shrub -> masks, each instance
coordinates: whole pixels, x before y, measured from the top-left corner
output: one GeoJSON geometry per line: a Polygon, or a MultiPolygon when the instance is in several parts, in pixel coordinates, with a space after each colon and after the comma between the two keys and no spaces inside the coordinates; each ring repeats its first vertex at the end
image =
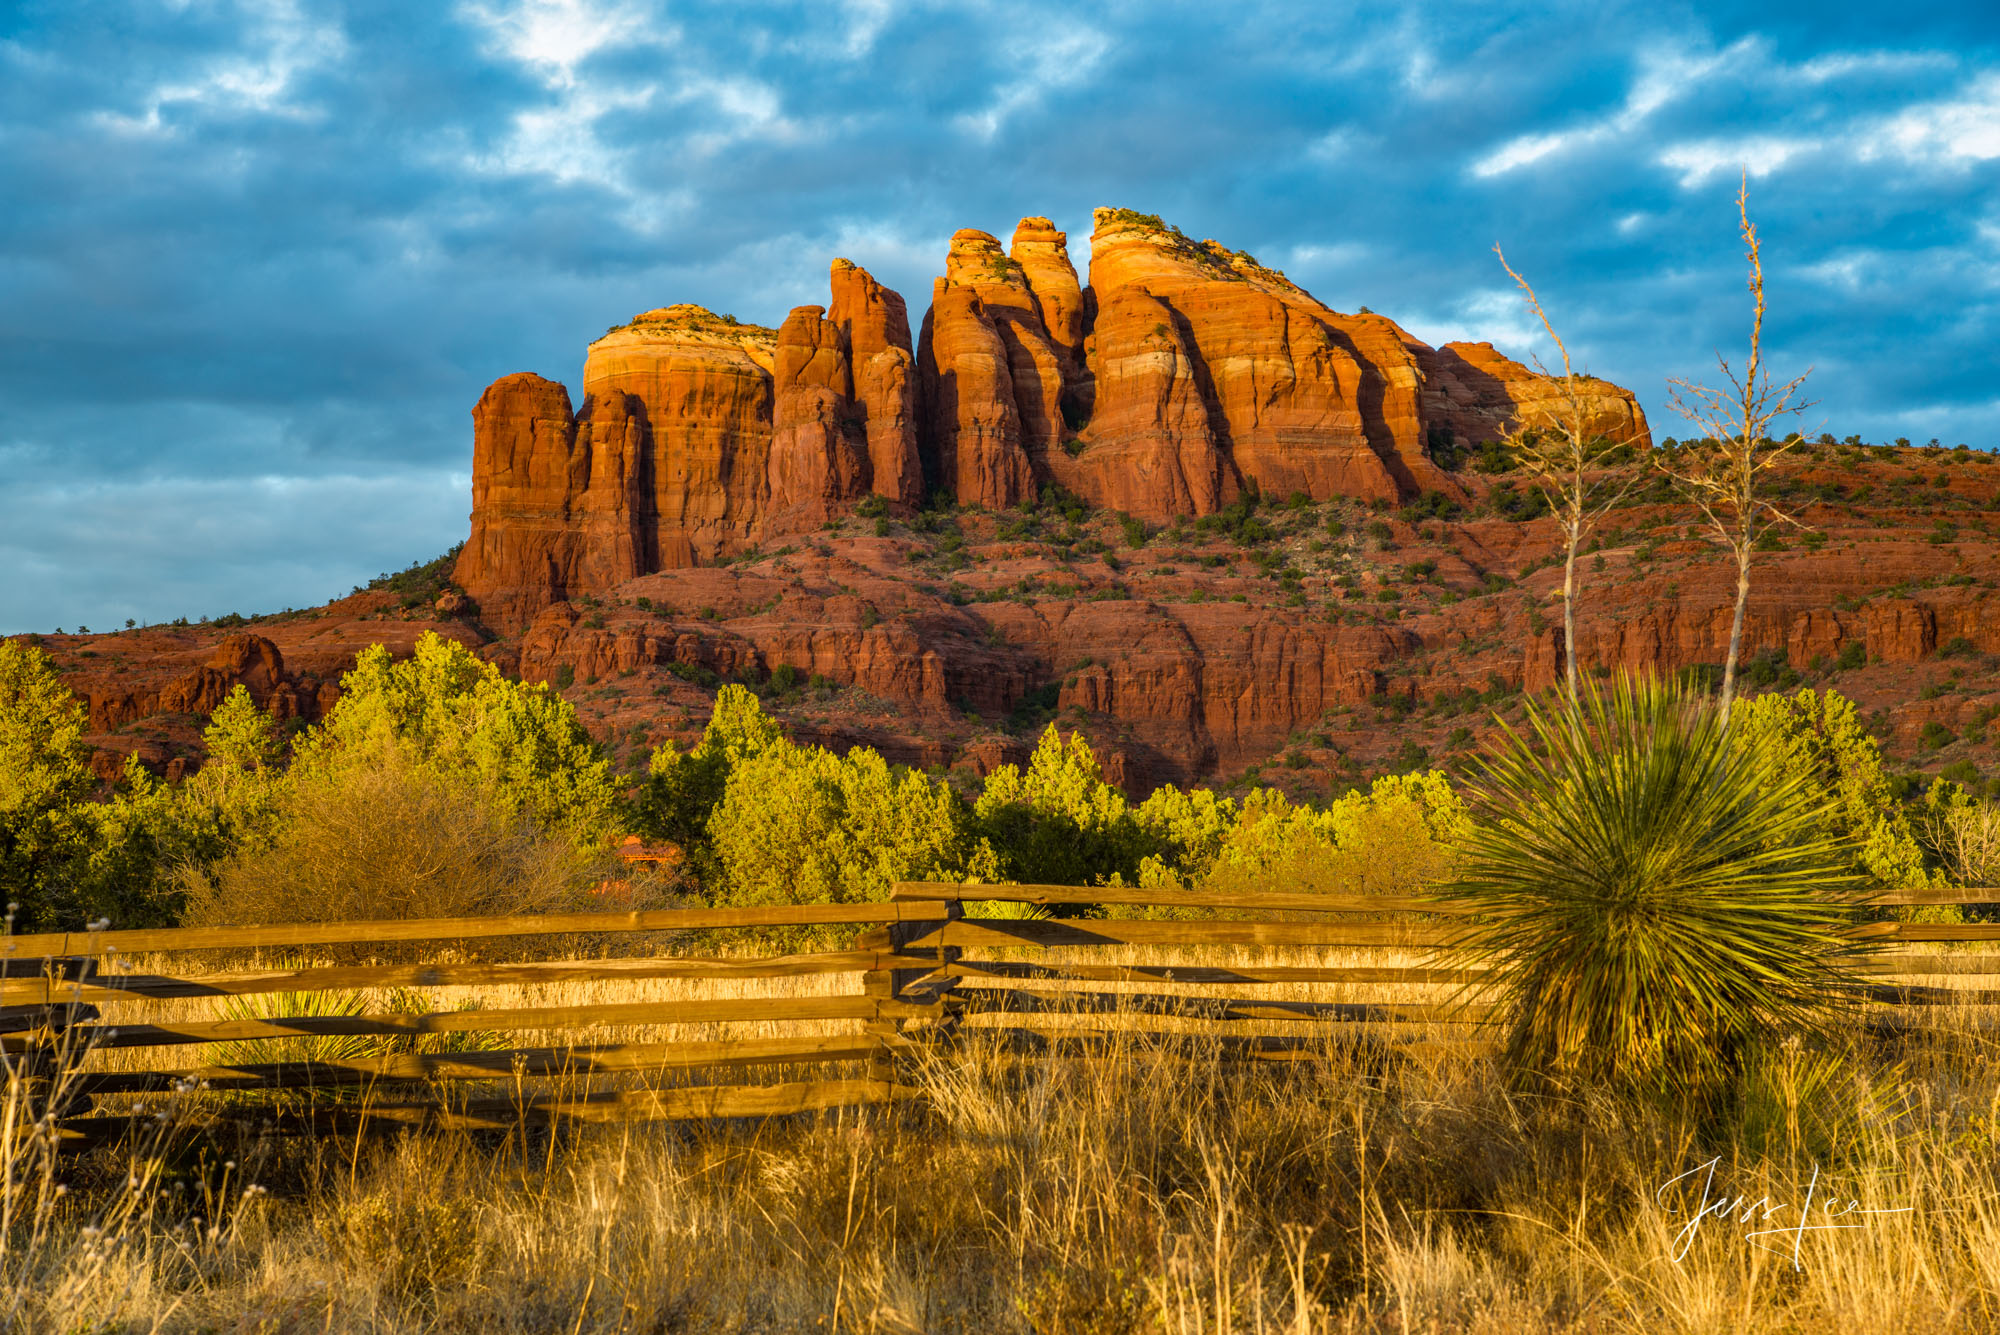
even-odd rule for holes
{"type": "Polygon", "coordinates": [[[1351,790],[1322,809],[1295,803],[1274,789],[1252,792],[1243,802],[1239,817],[1224,835],[1206,866],[1191,866],[1203,889],[1242,891],[1269,889],[1274,883],[1303,893],[1411,895],[1450,877],[1453,865],[1453,845],[1463,832],[1464,808],[1446,779],[1435,771],[1381,777],[1367,791],[1351,790]]]}
{"type": "Polygon", "coordinates": [[[1848,641],[1842,645],[1835,659],[1835,667],[1842,670],[1856,669],[1865,665],[1867,660],[1865,645],[1859,641],[1848,641]]]}
{"type": "Polygon", "coordinates": [[[708,825],[720,871],[718,900],[733,904],[838,903],[886,900],[892,882],[904,879],[992,879],[997,872],[992,853],[973,833],[963,802],[946,786],[917,772],[892,768],[873,749],[855,748],[839,758],[820,747],[803,748],[781,741],[735,765],[708,825]]]}
{"type": "Polygon", "coordinates": [[[1939,777],[1970,790],[1976,790],[1980,784],[1981,774],[1976,764],[1968,759],[1962,759],[1940,768],[1939,777]]]}
{"type": "Polygon", "coordinates": [[[1879,745],[1868,733],[1852,701],[1832,690],[1817,691],[1807,688],[1792,694],[1769,694],[1738,701],[1731,712],[1730,733],[1735,743],[1754,750],[1773,750],[1784,757],[1787,766],[1808,776],[1830,799],[1828,830],[1850,853],[1859,870],[1882,887],[1917,888],[1929,883],[1921,846],[1884,773],[1879,745]]]}
{"type": "Polygon", "coordinates": [[[1474,794],[1477,816],[1453,896],[1481,916],[1469,943],[1498,972],[1508,1061],[1519,1075],[1712,1106],[1733,1088],[1760,1041],[1780,1031],[1824,1032],[1838,1003],[1860,993],[1845,964],[1847,911],[1831,900],[1858,888],[1849,857],[1826,825],[1830,810],[1814,775],[1791,764],[1784,748],[1735,740],[1706,698],[1682,686],[1622,678],[1608,695],[1591,683],[1577,704],[1528,709],[1526,736],[1512,731],[1482,761],[1474,794]]]}
{"type": "Polygon", "coordinates": [[[1094,753],[1081,733],[1072,733],[1066,741],[1052,724],[1044,732],[1025,770],[1004,764],[988,775],[974,809],[978,832],[992,845],[1001,874],[1021,882],[1072,885],[1101,884],[1113,876],[1131,879],[1152,844],[1121,791],[1104,781],[1094,753]]]}
{"type": "Polygon", "coordinates": [[[745,687],[733,683],[720,689],[701,741],[690,751],[682,754],[670,740],[654,751],[633,812],[637,830],[650,838],[669,841],[684,848],[697,873],[703,870],[699,855],[707,848],[709,819],[737,765],[784,743],[777,724],[764,715],[756,697],[745,687]]]}
{"type": "Polygon", "coordinates": [[[364,650],[342,680],[343,696],[325,721],[300,739],[293,770],[310,773],[399,762],[475,786],[503,813],[521,815],[546,828],[562,828],[589,842],[608,836],[619,815],[619,796],[607,763],[578,720],[573,706],[543,686],[513,681],[457,643],[427,632],[419,639],[411,658],[396,662],[381,645],[364,650]]]}
{"type": "Polygon", "coordinates": [[[367,765],[304,770],[289,776],[277,798],[277,818],[269,831],[251,839],[205,874],[186,874],[187,921],[199,926],[544,912],[580,905],[602,870],[586,846],[561,834],[545,835],[525,812],[498,801],[471,776],[441,774],[392,751],[367,765]]]}
{"type": "Polygon", "coordinates": [[[1148,533],[1145,521],[1135,516],[1121,515],[1119,520],[1127,546],[1133,548],[1141,548],[1146,544],[1148,533]]]}

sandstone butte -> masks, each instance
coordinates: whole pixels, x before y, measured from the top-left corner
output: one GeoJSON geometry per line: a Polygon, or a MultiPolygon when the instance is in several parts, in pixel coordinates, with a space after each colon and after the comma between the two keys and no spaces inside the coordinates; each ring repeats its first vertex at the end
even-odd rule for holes
{"type": "MultiPolygon", "coordinates": [[[[1437,462],[1438,451],[1495,439],[1542,419],[1556,385],[1480,343],[1429,347],[1382,315],[1341,315],[1247,254],[1187,238],[1149,214],[1097,209],[1088,285],[1080,285],[1063,234],[1045,218],[1023,218],[1008,248],[977,229],[955,233],[914,348],[905,301],[846,259],[832,262],[829,306],[799,306],[773,331],[683,304],[646,312],[589,345],[578,407],[561,384],[527,372],[495,380],[475,406],[472,532],[455,574],[493,627],[519,631],[545,606],[606,591],[641,574],[703,566],[815,529],[871,495],[905,515],[932,490],[965,506],[1013,508],[1056,486],[1088,503],[1154,522],[1214,514],[1243,495],[1400,502],[1431,489],[1462,499],[1464,491],[1437,462]]],[[[1586,387],[1595,428],[1615,440],[1650,444],[1646,420],[1630,392],[1594,379],[1586,387]]]]}
{"type": "MultiPolygon", "coordinates": [[[[1320,797],[1381,768],[1463,759],[1519,696],[1551,685],[1562,671],[1556,533],[1517,472],[1491,473],[1466,449],[1534,416],[1554,386],[1481,344],[1427,348],[1381,316],[1339,316],[1250,259],[1125,213],[1099,212],[1089,286],[1078,285],[1060,231],[1025,219],[1007,253],[985,233],[958,233],[914,347],[904,302],[855,266],[836,261],[828,307],[799,307],[774,331],[678,306],[649,312],[591,346],[578,408],[560,384],[525,374],[496,381],[475,408],[475,515],[453,589],[375,590],[241,627],[162,627],[43,641],[88,706],[100,771],[110,777],[128,753],[172,775],[197,762],[204,717],[238,681],[279,717],[313,720],[330,707],[356,650],[375,642],[404,654],[425,629],[457,637],[511,673],[558,688],[627,767],[660,742],[698,737],[719,680],[752,682],[795,738],[973,774],[1021,757],[1049,721],[1088,734],[1113,777],[1138,795],[1157,783],[1257,781],[1320,797]],[[1253,485],[1263,498],[1249,526],[1233,501],[1253,485]],[[939,491],[962,504],[915,508],[939,491]]],[[[1999,775],[2000,458],[1971,450],[1811,445],[1769,478],[1816,531],[1758,555],[1744,640],[1748,686],[1829,685],[1856,699],[1898,763],[1999,775]]],[[[1632,443],[1635,484],[1583,561],[1578,664],[1590,673],[1719,664],[1727,641],[1733,573],[1643,458],[1651,437],[1629,393],[1593,382],[1599,429],[1632,443]]]]}

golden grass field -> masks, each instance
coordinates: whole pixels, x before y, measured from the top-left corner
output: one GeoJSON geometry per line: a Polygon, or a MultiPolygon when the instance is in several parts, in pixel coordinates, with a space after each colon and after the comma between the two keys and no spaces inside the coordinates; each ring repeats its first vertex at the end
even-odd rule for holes
{"type": "MultiPolygon", "coordinates": [[[[104,1150],[63,1166],[68,1193],[36,1203],[36,1182],[16,1171],[4,1313],[19,1330],[297,1332],[595,1331],[1168,1332],[1974,1332],[2000,1329],[2000,1067],[1983,1006],[1932,1007],[1915,1030],[1892,1040],[1856,1034],[1850,1051],[1780,1054],[1730,1122],[1695,1133],[1603,1104],[1515,1097],[1479,1049],[1423,1047],[1404,1053],[1331,1040],[1290,1062],[1228,1061],[1209,1022],[1102,1014],[1033,1016],[1036,1027],[1092,1029],[1104,1037],[1090,1055],[1023,1055],[987,1031],[1021,1017],[975,1015],[955,1037],[904,1059],[920,1100],[763,1121],[595,1126],[550,1132],[228,1140],[143,1156],[104,1150]],[[1712,1159],[1714,1196],[1757,1202],[1688,1226],[1705,1178],[1661,1186],[1712,1159]],[[1795,1223],[1810,1190],[1818,1229],[1745,1236],[1795,1223]],[[1165,1029],[1198,1035],[1172,1044],[1148,1036],[1165,1029]]],[[[858,973],[735,983],[665,980],[434,990],[435,1010],[857,992],[858,973]]],[[[1040,955],[1143,965],[1407,964],[1385,951],[1114,949],[1040,955]]],[[[1314,1001],[1434,1002],[1450,989],[1351,984],[1202,987],[1203,994],[1314,1001]]],[[[592,1030],[590,1041],[688,1041],[835,1031],[858,1020],[592,1030]]],[[[214,1018],[214,1001],[107,1006],[107,1023],[214,1018]]],[[[110,1070],[202,1060],[195,1048],[93,1052],[89,1068],[110,1070]]],[[[855,1074],[854,1063],[719,1073],[717,1080],[792,1080],[855,1074]]],[[[1070,984],[1096,991],[1173,992],[1150,982],[1070,984]]],[[[1325,1034],[1324,1022],[1276,1022],[1270,1030],[1325,1034]]],[[[564,1033],[514,1033],[514,1046],[563,1041],[564,1033]]],[[[1461,1036],[1465,1026],[1431,1025],[1428,1038],[1461,1036]]]]}

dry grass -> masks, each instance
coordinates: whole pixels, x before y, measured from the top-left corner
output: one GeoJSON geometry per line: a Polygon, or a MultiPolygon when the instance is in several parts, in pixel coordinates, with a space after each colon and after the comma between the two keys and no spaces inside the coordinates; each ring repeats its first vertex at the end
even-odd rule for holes
{"type": "MultiPolygon", "coordinates": [[[[1943,1007],[1930,1026],[1894,1044],[1779,1056],[1732,1122],[1697,1133],[1585,1100],[1568,1104],[1514,1098],[1478,1055],[1406,1057],[1341,1043],[1286,1064],[1232,1062],[1203,1038],[1162,1043],[1119,1016],[1035,1017],[1106,1033],[1095,1058],[1022,1056],[976,1025],[912,1066],[924,1101],[762,1122],[600,1128],[512,1137],[429,1134],[377,1139],[149,1148],[76,1162],[40,1242],[10,1236],[3,1274],[24,1329],[223,1331],[843,1331],[1236,1332],[1986,1331],[2000,1327],[2000,1062],[1969,1007],[1943,1007]],[[1705,1220],[1686,1245],[1662,1183],[1717,1156],[1716,1192],[1796,1206],[1807,1195],[1900,1212],[1860,1216],[1866,1226],[1802,1236],[1750,1239],[1735,1218],[1705,1220]]],[[[737,984],[658,982],[480,989],[487,1007],[857,990],[856,975],[737,984]]],[[[1350,985],[1234,987],[1238,995],[1326,1001],[1434,1000],[1424,989],[1350,985]]],[[[620,1036],[651,1041],[827,1031],[848,1023],[661,1026],[620,1036]]],[[[1215,964],[1386,963],[1381,952],[1329,960],[1323,952],[1216,950],[1215,964]]],[[[1074,952],[1091,962],[1168,963],[1165,951],[1074,952]]],[[[207,1018],[211,1002],[172,1002],[147,1012],[207,1018]]],[[[1085,987],[1165,993],[1171,985],[1131,983],[1085,987]]],[[[96,1063],[135,1063],[130,1050],[95,1054],[96,1063]]],[[[445,988],[439,1009],[468,998],[445,988]]]]}

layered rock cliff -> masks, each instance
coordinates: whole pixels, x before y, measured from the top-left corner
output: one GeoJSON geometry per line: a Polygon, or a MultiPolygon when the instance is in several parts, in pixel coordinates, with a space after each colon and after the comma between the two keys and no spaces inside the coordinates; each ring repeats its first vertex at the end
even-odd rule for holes
{"type": "MultiPolygon", "coordinates": [[[[1157,780],[1223,782],[1249,774],[1321,797],[1373,771],[1465,755],[1499,709],[1516,718],[1517,692],[1547,689],[1561,676],[1560,536],[1550,516],[1534,517],[1520,472],[1484,473],[1470,462],[1450,476],[1465,501],[1389,508],[1352,501],[1260,503],[1254,524],[1182,523],[1141,533],[1109,511],[1050,496],[1030,510],[893,513],[726,564],[641,573],[594,597],[543,606],[517,635],[466,622],[455,593],[360,592],[329,607],[255,619],[253,627],[161,627],[43,641],[88,708],[101,771],[110,778],[129,753],[170,774],[198,758],[203,720],[238,682],[279,717],[312,719],[330,707],[356,650],[374,642],[402,654],[429,628],[464,640],[508,671],[559,688],[630,771],[664,738],[690,743],[725,678],[752,684],[793,737],[835,747],[865,743],[902,762],[983,770],[1020,755],[1047,722],[1082,731],[1135,794],[1157,780]]],[[[1773,494],[1797,503],[1814,530],[1757,553],[1744,631],[1744,689],[1831,685],[1855,700],[1898,763],[2000,780],[2000,569],[2000,460],[1983,452],[1809,446],[1766,477],[1773,494]]],[[[1690,515],[1642,458],[1614,466],[1631,486],[1581,563],[1576,649],[1584,670],[1714,668],[1729,644],[1735,575],[1726,553],[1689,534],[1690,515]]],[[[815,400],[826,358],[798,343],[788,384],[815,400]]]]}
{"type": "MultiPolygon", "coordinates": [[[[1023,218],[1008,247],[975,228],[954,233],[914,350],[903,299],[845,259],[832,264],[830,306],[799,306],[773,331],[683,305],[648,312],[590,345],[583,372],[584,404],[573,413],[563,387],[529,374],[497,380],[475,409],[473,535],[456,575],[495,626],[518,629],[548,604],[606,589],[637,574],[696,566],[817,528],[871,494],[898,508],[918,505],[927,487],[970,507],[1013,508],[1058,485],[1089,503],[1156,521],[1214,513],[1246,493],[1393,503],[1429,489],[1461,494],[1435,457],[1440,446],[1474,444],[1538,422],[1556,397],[1555,383],[1479,344],[1429,347],[1383,316],[1339,314],[1246,253],[1188,238],[1152,215],[1097,209],[1087,285],[1080,284],[1063,234],[1046,217],[1023,218]]],[[[1645,420],[1630,392],[1593,380],[1589,392],[1600,430],[1617,439],[1649,443],[1645,420]]]]}

